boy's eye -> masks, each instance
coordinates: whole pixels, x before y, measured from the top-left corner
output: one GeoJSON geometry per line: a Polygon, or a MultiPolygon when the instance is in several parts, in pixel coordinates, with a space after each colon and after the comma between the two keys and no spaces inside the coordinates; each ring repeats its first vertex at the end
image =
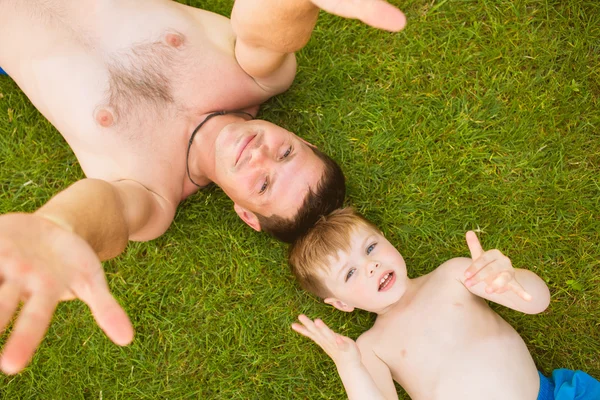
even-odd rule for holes
{"type": "Polygon", "coordinates": [[[263,194],[266,190],[268,187],[268,181],[266,178],[259,192],[259,194],[263,194]]]}
{"type": "Polygon", "coordinates": [[[351,268],[348,272],[345,279],[346,283],[348,281],[350,277],[354,274],[355,270],[354,268],[351,268]]]}
{"type": "Polygon", "coordinates": [[[376,241],[375,243],[370,244],[366,250],[366,254],[368,255],[374,250],[377,245],[376,241]]]}

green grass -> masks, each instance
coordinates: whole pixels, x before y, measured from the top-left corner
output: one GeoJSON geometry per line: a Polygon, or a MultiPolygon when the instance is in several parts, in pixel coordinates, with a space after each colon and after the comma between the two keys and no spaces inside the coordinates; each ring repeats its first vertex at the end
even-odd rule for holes
{"type": "MultiPolygon", "coordinates": [[[[403,254],[412,277],[428,272],[450,257],[469,255],[463,232],[478,228],[484,248],[499,248],[512,258],[514,265],[534,270],[547,282],[553,296],[549,309],[541,315],[528,316],[498,307],[493,307],[523,335],[539,368],[546,373],[561,367],[582,369],[600,378],[600,95],[600,7],[596,1],[523,0],[437,1],[412,0],[399,4],[410,18],[408,28],[399,35],[376,31],[357,22],[323,15],[309,45],[298,54],[299,71],[292,89],[265,104],[260,117],[284,126],[324,149],[340,162],[348,177],[349,201],[379,225],[403,254]]],[[[61,303],[46,338],[28,369],[14,377],[0,376],[0,397],[7,399],[186,399],[343,399],[344,393],[332,362],[312,342],[291,332],[289,325],[300,312],[323,319],[343,334],[356,337],[370,326],[374,318],[366,313],[341,314],[298,290],[286,266],[284,246],[245,227],[231,211],[232,203],[215,187],[194,196],[181,205],[173,225],[165,235],[149,243],[132,243],[123,255],[105,264],[111,289],[131,317],[137,333],[134,343],[125,349],[112,344],[95,325],[86,307],[79,302],[61,303]]],[[[0,212],[33,211],[61,189],[83,176],[77,161],[59,134],[34,108],[11,80],[0,76],[0,212]]],[[[228,15],[232,1],[203,1],[205,8],[228,15]]]]}

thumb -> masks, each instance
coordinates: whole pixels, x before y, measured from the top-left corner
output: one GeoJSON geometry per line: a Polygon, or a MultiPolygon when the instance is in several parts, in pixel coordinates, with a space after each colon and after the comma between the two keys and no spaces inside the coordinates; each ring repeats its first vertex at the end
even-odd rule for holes
{"type": "Polygon", "coordinates": [[[343,351],[349,350],[348,349],[351,343],[348,343],[349,339],[349,338],[346,337],[338,334],[336,336],[336,343],[339,349],[343,351]]]}
{"type": "Polygon", "coordinates": [[[479,258],[484,252],[482,247],[476,234],[472,231],[468,231],[466,234],[466,241],[470,251],[472,260],[475,260],[479,258]]]}
{"type": "Polygon", "coordinates": [[[371,26],[377,28],[395,32],[403,29],[406,24],[406,17],[399,9],[383,0],[357,0],[351,1],[329,0],[312,0],[313,4],[327,12],[346,18],[358,19],[371,26]]]}
{"type": "Polygon", "coordinates": [[[110,293],[105,281],[92,288],[86,298],[80,298],[88,305],[97,324],[114,343],[123,346],[127,345],[132,342],[134,335],[133,327],[127,315],[123,309],[110,293]]]}

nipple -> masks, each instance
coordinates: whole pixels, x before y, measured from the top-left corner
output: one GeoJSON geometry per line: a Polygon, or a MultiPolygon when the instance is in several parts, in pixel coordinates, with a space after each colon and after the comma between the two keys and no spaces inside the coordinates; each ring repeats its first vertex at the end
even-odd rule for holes
{"type": "Polygon", "coordinates": [[[179,48],[183,43],[183,36],[180,34],[168,33],[165,38],[167,44],[175,48],[179,48]]]}
{"type": "Polygon", "coordinates": [[[105,109],[100,109],[96,114],[96,119],[97,123],[101,125],[103,127],[109,127],[113,124],[114,120],[113,116],[111,112],[105,109]]]}

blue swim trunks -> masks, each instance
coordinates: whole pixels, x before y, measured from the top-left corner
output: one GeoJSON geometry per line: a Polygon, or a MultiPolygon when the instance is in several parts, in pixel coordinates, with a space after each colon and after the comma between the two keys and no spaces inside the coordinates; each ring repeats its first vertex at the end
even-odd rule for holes
{"type": "Polygon", "coordinates": [[[553,371],[552,377],[548,378],[539,372],[540,382],[540,389],[537,400],[600,400],[600,382],[595,379],[583,371],[574,371],[566,369],[558,369],[553,371]]]}

